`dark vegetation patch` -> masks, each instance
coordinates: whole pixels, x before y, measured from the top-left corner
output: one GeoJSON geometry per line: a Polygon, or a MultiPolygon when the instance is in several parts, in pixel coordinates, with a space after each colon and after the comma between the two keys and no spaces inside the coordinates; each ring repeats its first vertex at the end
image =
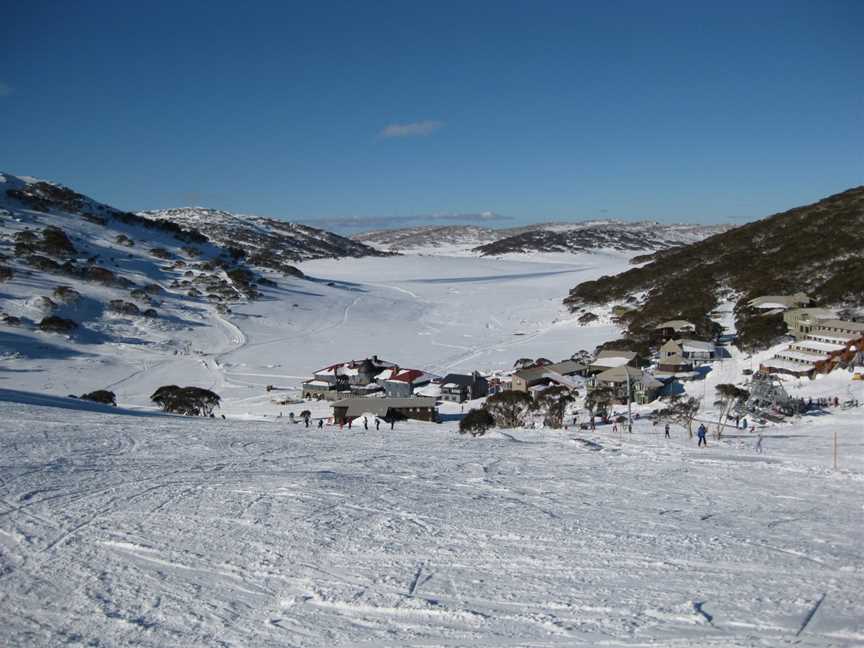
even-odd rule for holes
{"type": "Polygon", "coordinates": [[[57,316],[52,315],[42,319],[39,324],[39,329],[46,332],[52,332],[66,334],[71,334],[79,326],[74,320],[61,318],[57,316]]]}
{"type": "Polygon", "coordinates": [[[133,303],[118,299],[116,300],[111,300],[108,305],[108,310],[115,313],[133,316],[137,316],[141,314],[139,307],[133,303]]]}
{"type": "Polygon", "coordinates": [[[124,212],[91,202],[87,197],[66,187],[45,182],[34,182],[20,189],[7,189],[6,194],[32,210],[49,213],[55,211],[77,214],[82,218],[101,225],[106,225],[109,216],[124,224],[158,231],[169,234],[183,242],[200,244],[207,243],[209,239],[196,230],[183,228],[174,222],[151,220],[129,212],[124,212]],[[94,212],[101,211],[100,215],[94,212]]]}
{"type": "Polygon", "coordinates": [[[98,390],[81,395],[79,398],[85,400],[113,406],[116,406],[116,396],[113,392],[106,390],[98,390]]]}
{"type": "Polygon", "coordinates": [[[180,387],[176,385],[167,385],[159,388],[151,395],[151,401],[159,405],[164,411],[189,416],[211,416],[214,408],[219,406],[221,399],[217,394],[209,390],[197,387],[180,387]]]}
{"type": "Polygon", "coordinates": [[[57,299],[67,304],[73,304],[78,302],[81,298],[81,294],[77,291],[67,286],[58,286],[53,291],[53,296],[57,299]]]}

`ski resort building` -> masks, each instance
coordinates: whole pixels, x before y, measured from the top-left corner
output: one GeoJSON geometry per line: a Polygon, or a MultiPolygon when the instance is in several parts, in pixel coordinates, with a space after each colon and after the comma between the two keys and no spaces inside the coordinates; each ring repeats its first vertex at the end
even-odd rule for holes
{"type": "Polygon", "coordinates": [[[813,329],[817,324],[819,320],[826,319],[836,318],[836,312],[832,310],[821,308],[794,308],[784,312],[783,317],[785,323],[789,334],[798,339],[806,337],[813,329]]]}
{"type": "Polygon", "coordinates": [[[447,374],[441,381],[441,400],[461,403],[467,400],[471,400],[488,395],[488,381],[476,371],[470,375],[456,374],[447,374]]]}
{"type": "Polygon", "coordinates": [[[639,369],[626,365],[622,365],[602,372],[589,379],[587,383],[589,392],[594,389],[605,387],[612,389],[617,400],[622,403],[627,403],[627,387],[629,382],[630,390],[630,397],[634,403],[644,404],[655,400],[664,385],[653,376],[639,369]]]}
{"type": "Polygon", "coordinates": [[[547,387],[553,385],[561,385],[573,389],[579,387],[584,381],[575,377],[585,372],[587,368],[585,364],[572,360],[568,360],[558,363],[531,367],[519,370],[512,375],[512,390],[530,394],[533,387],[547,387]]]}
{"type": "Polygon", "coordinates": [[[376,381],[383,372],[396,368],[396,364],[380,360],[376,355],[361,361],[352,361],[328,366],[315,372],[313,378],[303,383],[302,388],[302,398],[309,398],[333,400],[337,398],[341,398],[349,393],[364,395],[382,391],[382,387],[376,381]]]}
{"type": "Polygon", "coordinates": [[[864,323],[833,319],[820,319],[813,325],[803,339],[797,340],[771,358],[763,362],[760,368],[763,372],[786,374],[801,377],[806,376],[811,378],[816,374],[829,372],[839,364],[848,362],[860,352],[864,343],[864,323]]]}
{"type": "Polygon", "coordinates": [[[417,388],[427,385],[433,380],[434,376],[421,370],[413,369],[398,369],[394,370],[389,370],[390,374],[385,378],[379,377],[379,381],[388,397],[410,397],[417,388]]]}
{"type": "Polygon", "coordinates": [[[334,402],[332,406],[334,422],[338,424],[345,424],[365,415],[370,415],[389,421],[393,420],[408,419],[435,422],[437,418],[436,400],[432,398],[419,397],[403,398],[367,398],[353,397],[334,402]]]}
{"type": "Polygon", "coordinates": [[[654,330],[658,338],[663,340],[667,340],[675,337],[679,337],[683,334],[690,334],[695,333],[696,329],[695,324],[684,320],[670,320],[659,324],[654,330]]]}
{"type": "Polygon", "coordinates": [[[598,353],[585,372],[590,375],[600,373],[609,369],[624,366],[636,367],[638,364],[638,357],[636,352],[621,350],[604,350],[598,353]]]}
{"type": "Polygon", "coordinates": [[[749,301],[748,305],[756,309],[770,311],[775,310],[780,311],[784,311],[808,306],[812,302],[812,298],[808,294],[801,292],[790,295],[770,295],[757,297],[749,301]]]}

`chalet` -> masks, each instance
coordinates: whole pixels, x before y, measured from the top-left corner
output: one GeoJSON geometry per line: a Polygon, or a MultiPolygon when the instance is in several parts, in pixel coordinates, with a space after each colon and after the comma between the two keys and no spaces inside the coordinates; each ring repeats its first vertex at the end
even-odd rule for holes
{"type": "Polygon", "coordinates": [[[654,401],[664,384],[651,375],[637,368],[626,365],[621,365],[602,372],[594,376],[588,382],[589,391],[598,388],[607,387],[613,390],[617,399],[623,403],[627,401],[627,385],[629,380],[632,402],[642,404],[654,401]]]}
{"type": "Polygon", "coordinates": [[[408,419],[435,422],[437,418],[436,400],[432,398],[417,397],[405,398],[372,398],[368,399],[355,397],[337,401],[332,404],[334,423],[345,423],[352,421],[365,414],[370,414],[381,419],[392,420],[408,419]]]}
{"type": "Polygon", "coordinates": [[[709,362],[715,359],[717,355],[717,349],[714,343],[698,340],[686,339],[682,339],[677,341],[681,349],[681,355],[686,359],[690,360],[695,364],[709,362]]]}
{"type": "Polygon", "coordinates": [[[808,306],[812,301],[811,297],[802,292],[798,292],[791,295],[770,295],[757,297],[749,301],[748,305],[753,308],[760,310],[775,311],[784,311],[808,306]]]}
{"type": "Polygon", "coordinates": [[[626,366],[636,367],[638,364],[638,357],[636,352],[623,350],[602,350],[596,356],[586,370],[586,374],[596,374],[615,367],[626,366]]]}
{"type": "Polygon", "coordinates": [[[429,384],[433,378],[433,376],[425,372],[415,369],[402,369],[400,370],[388,370],[389,374],[385,377],[380,377],[379,381],[388,397],[409,397],[413,394],[415,389],[429,384]]]}
{"type": "Polygon", "coordinates": [[[683,334],[690,334],[695,333],[697,327],[693,323],[683,320],[670,320],[659,324],[654,330],[657,337],[664,340],[679,337],[683,334]]]}
{"type": "Polygon", "coordinates": [[[302,384],[302,398],[309,398],[333,400],[342,397],[348,393],[367,395],[381,390],[380,385],[375,381],[377,376],[387,369],[394,368],[395,364],[380,360],[375,356],[359,361],[352,361],[332,365],[316,371],[311,379],[302,384]]]}
{"type": "Polygon", "coordinates": [[[565,360],[563,362],[526,368],[516,372],[512,376],[512,390],[529,393],[534,386],[546,386],[554,384],[575,388],[581,384],[582,380],[574,380],[573,377],[583,373],[587,368],[585,364],[572,360],[565,360]]]}
{"type": "Polygon", "coordinates": [[[687,380],[695,378],[699,375],[694,369],[692,360],[685,358],[679,341],[669,340],[660,348],[659,353],[658,365],[654,375],[658,378],[677,378],[681,380],[687,380]]]}
{"type": "Polygon", "coordinates": [[[441,381],[441,400],[461,403],[467,400],[471,400],[488,395],[488,381],[475,371],[471,375],[455,374],[447,374],[441,381]]]}

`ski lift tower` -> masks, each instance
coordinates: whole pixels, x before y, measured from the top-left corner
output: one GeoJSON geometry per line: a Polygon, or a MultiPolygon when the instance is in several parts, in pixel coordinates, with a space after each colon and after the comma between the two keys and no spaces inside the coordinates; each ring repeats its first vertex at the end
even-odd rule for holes
{"type": "Polygon", "coordinates": [[[775,411],[790,415],[798,411],[797,402],[788,394],[779,381],[770,374],[765,372],[755,372],[749,386],[750,394],[744,406],[746,412],[757,414],[775,411]]]}

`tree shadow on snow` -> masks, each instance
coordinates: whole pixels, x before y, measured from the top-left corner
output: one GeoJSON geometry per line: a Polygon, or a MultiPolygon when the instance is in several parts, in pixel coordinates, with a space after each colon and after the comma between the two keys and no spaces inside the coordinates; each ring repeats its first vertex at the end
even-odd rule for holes
{"type": "Polygon", "coordinates": [[[52,407],[80,411],[141,417],[166,417],[164,413],[156,412],[136,411],[73,398],[48,395],[31,392],[0,388],[0,402],[6,402],[46,407],[52,407]]]}

